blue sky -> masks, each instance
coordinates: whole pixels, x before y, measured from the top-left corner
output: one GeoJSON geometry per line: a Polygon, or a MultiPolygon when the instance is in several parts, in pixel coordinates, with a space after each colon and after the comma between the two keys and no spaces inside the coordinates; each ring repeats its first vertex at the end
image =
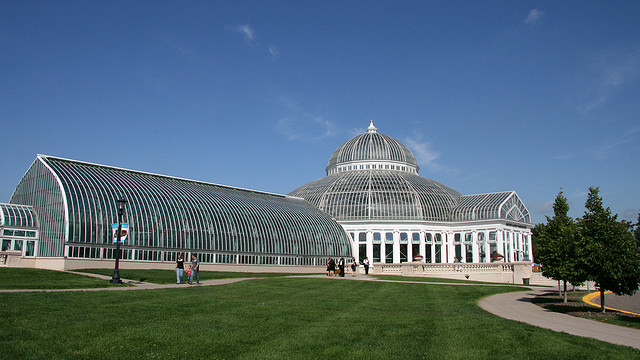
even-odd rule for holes
{"type": "Polygon", "coordinates": [[[441,182],[464,194],[516,190],[531,212],[533,223],[544,222],[561,187],[569,200],[573,217],[582,216],[588,187],[599,185],[605,204],[623,219],[636,220],[640,207],[640,1],[591,2],[577,1],[343,1],[75,2],[3,1],[0,5],[0,119],[2,140],[0,202],[5,202],[38,153],[282,194],[325,175],[324,169],[334,149],[374,121],[380,132],[406,143],[419,160],[422,176],[441,182]]]}

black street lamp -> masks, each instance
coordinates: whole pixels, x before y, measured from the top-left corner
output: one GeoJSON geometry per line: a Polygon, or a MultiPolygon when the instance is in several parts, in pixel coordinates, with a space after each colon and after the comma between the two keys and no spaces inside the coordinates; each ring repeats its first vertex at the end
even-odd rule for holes
{"type": "Polygon", "coordinates": [[[118,223],[116,245],[115,263],[115,267],[113,276],[111,280],[111,284],[122,284],[122,280],[120,278],[119,270],[120,248],[120,243],[122,227],[122,219],[124,211],[125,205],[127,202],[126,198],[117,200],[118,204],[118,223]]]}

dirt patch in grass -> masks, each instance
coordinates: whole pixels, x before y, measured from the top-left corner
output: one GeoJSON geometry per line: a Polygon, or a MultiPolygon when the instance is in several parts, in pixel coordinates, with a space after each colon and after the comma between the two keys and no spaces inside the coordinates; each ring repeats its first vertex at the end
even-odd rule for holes
{"type": "Polygon", "coordinates": [[[601,312],[599,307],[594,307],[583,302],[582,297],[586,295],[586,292],[570,292],[568,295],[568,302],[563,304],[564,298],[556,293],[551,293],[538,296],[532,299],[532,303],[551,311],[592,320],[633,328],[640,329],[640,316],[618,312],[612,310],[608,310],[604,313],[601,312]]]}

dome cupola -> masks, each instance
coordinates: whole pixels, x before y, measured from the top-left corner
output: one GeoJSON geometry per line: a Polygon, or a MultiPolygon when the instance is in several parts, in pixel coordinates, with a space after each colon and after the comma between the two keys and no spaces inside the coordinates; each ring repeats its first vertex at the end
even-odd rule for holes
{"type": "Polygon", "coordinates": [[[326,168],[327,175],[347,171],[373,169],[403,171],[418,174],[419,167],[414,156],[406,146],[397,140],[389,136],[378,133],[372,119],[366,133],[354,137],[350,139],[337,148],[333,153],[326,168]]]}
{"type": "Polygon", "coordinates": [[[419,168],[416,159],[407,147],[392,137],[379,133],[371,121],[366,133],[351,138],[336,149],[330,159],[326,170],[328,176],[302,186],[288,194],[303,198],[340,221],[369,219],[386,220],[415,220],[448,221],[452,210],[458,203],[461,195],[456,191],[442,184],[418,175],[419,168]]]}

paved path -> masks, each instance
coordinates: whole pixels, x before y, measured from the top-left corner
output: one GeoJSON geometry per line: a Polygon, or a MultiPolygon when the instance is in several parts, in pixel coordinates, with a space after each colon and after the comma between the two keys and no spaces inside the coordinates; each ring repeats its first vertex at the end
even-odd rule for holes
{"type": "Polygon", "coordinates": [[[526,323],[536,326],[583,337],[588,337],[611,343],[633,347],[640,350],[640,330],[618,326],[549,311],[532,303],[531,299],[536,296],[547,293],[549,289],[534,289],[526,291],[498,294],[479,300],[479,306],[490,313],[508,319],[526,323]]]}

